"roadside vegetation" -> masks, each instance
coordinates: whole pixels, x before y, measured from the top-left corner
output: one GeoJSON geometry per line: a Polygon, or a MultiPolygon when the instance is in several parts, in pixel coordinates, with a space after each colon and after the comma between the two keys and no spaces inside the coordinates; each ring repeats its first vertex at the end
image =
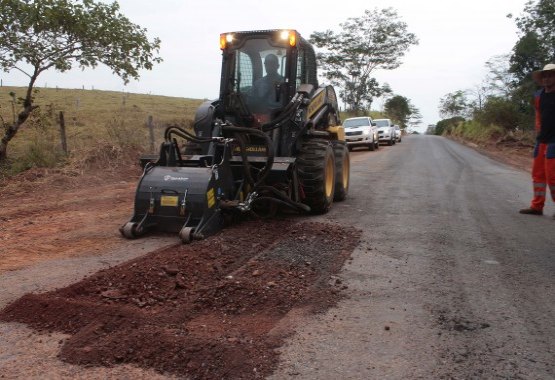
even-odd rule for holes
{"type": "MultiPolygon", "coordinates": [[[[203,100],[141,94],[92,90],[39,88],[35,93],[33,104],[37,106],[10,145],[8,160],[0,167],[0,175],[4,177],[16,174],[31,168],[63,168],[67,171],[82,171],[90,168],[104,165],[115,166],[119,161],[132,162],[142,153],[150,153],[151,145],[150,132],[147,126],[149,117],[152,117],[154,140],[153,144],[156,149],[163,140],[163,131],[166,125],[172,124],[189,128],[193,122],[195,111],[203,100]],[[67,152],[63,149],[60,124],[60,111],[64,115],[67,152]]],[[[5,87],[0,87],[0,115],[3,120],[13,120],[18,96],[27,90],[23,87],[5,87]]]]}
{"type": "Polygon", "coordinates": [[[519,38],[511,51],[503,55],[493,57],[485,63],[488,73],[481,83],[469,89],[459,89],[445,95],[439,101],[439,113],[444,119],[438,122],[428,133],[450,136],[480,144],[497,143],[506,143],[532,147],[535,141],[534,122],[534,114],[532,102],[533,93],[537,88],[531,77],[531,72],[541,69],[546,63],[555,62],[555,0],[527,1],[522,16],[514,18],[519,32],[519,38]]]}
{"type": "MultiPolygon", "coordinates": [[[[158,55],[161,41],[157,38],[149,41],[146,34],[146,30],[131,22],[120,13],[118,3],[107,4],[93,1],[76,2],[64,0],[36,1],[14,0],[2,0],[0,4],[0,68],[7,72],[16,70],[27,76],[29,81],[26,88],[18,93],[10,90],[11,103],[9,107],[12,114],[1,118],[2,132],[0,142],[0,164],[5,166],[8,158],[8,146],[22,127],[32,118],[31,125],[35,125],[35,134],[34,141],[44,149],[45,141],[40,135],[47,136],[48,117],[53,115],[54,109],[42,108],[36,103],[36,81],[43,72],[50,70],[66,72],[75,67],[84,68],[93,68],[100,64],[105,65],[126,84],[131,79],[138,79],[140,70],[151,70],[155,64],[163,61],[158,55]]],[[[58,160],[53,151],[49,157],[36,157],[44,165],[58,160]]],[[[30,156],[37,156],[36,151],[30,156]]]]}

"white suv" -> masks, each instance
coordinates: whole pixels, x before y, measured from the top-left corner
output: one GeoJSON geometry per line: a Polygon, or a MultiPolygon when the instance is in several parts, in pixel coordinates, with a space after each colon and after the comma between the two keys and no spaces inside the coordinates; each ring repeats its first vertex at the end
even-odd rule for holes
{"type": "Polygon", "coordinates": [[[356,146],[365,146],[372,151],[379,148],[378,130],[375,124],[370,117],[356,117],[347,119],[343,122],[343,126],[345,129],[345,139],[349,150],[356,146]]]}
{"type": "Polygon", "coordinates": [[[402,131],[398,125],[394,125],[395,131],[395,138],[397,143],[401,143],[402,139],[402,131]]]}
{"type": "Polygon", "coordinates": [[[385,142],[389,145],[394,145],[396,141],[395,129],[390,119],[376,119],[375,122],[378,128],[379,140],[381,142],[385,142]]]}

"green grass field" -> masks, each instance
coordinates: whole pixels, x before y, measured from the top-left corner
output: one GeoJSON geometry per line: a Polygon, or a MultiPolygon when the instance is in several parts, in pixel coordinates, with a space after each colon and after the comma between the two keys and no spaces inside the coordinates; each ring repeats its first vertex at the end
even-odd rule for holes
{"type": "MultiPolygon", "coordinates": [[[[32,167],[55,167],[80,164],[88,160],[95,160],[95,152],[102,155],[111,150],[115,152],[132,151],[141,153],[150,151],[150,142],[147,124],[148,117],[152,115],[155,134],[155,148],[163,141],[163,131],[168,124],[175,124],[185,127],[191,126],[196,110],[204,100],[95,90],[39,88],[35,96],[35,103],[39,107],[22,127],[8,146],[8,164],[1,169],[4,175],[14,174],[32,167]],[[60,134],[59,115],[61,110],[64,114],[69,155],[62,154],[60,134]]],[[[16,98],[24,96],[26,88],[2,86],[0,90],[0,114],[4,122],[12,123],[14,102],[10,93],[15,93],[16,98]]],[[[18,103],[14,110],[18,113],[18,103]]]]}

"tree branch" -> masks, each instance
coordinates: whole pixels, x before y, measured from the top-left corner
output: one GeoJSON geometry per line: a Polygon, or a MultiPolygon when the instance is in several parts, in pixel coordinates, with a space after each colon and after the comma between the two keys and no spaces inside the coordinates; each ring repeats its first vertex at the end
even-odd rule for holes
{"type": "Polygon", "coordinates": [[[30,78],[31,78],[31,75],[26,72],[18,67],[17,66],[13,66],[13,68],[21,72],[30,78]]]}

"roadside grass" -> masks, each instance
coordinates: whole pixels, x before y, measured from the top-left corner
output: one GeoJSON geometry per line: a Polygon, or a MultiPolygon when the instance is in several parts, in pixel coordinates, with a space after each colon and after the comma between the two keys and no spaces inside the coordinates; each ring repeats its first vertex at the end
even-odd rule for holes
{"type": "Polygon", "coordinates": [[[493,125],[485,126],[475,121],[471,120],[460,123],[451,129],[451,134],[454,136],[466,139],[477,143],[490,141],[493,139],[500,138],[504,133],[503,129],[497,126],[493,125]]]}
{"type": "MultiPolygon", "coordinates": [[[[142,153],[150,152],[150,142],[147,124],[148,117],[152,116],[154,128],[154,144],[155,150],[163,140],[163,131],[167,125],[172,124],[188,128],[192,126],[196,110],[203,100],[110,91],[69,89],[39,88],[35,95],[35,104],[39,106],[8,145],[8,161],[0,170],[0,177],[8,177],[31,168],[63,168],[72,167],[83,171],[91,166],[106,165],[119,165],[118,160],[124,157],[138,156],[142,153]],[[61,110],[64,114],[68,154],[62,150],[59,116],[61,110]]],[[[18,109],[17,98],[23,96],[27,88],[4,86],[0,88],[0,115],[6,124],[12,122],[18,109]]]]}
{"type": "Polygon", "coordinates": [[[454,127],[450,129],[449,134],[452,136],[481,145],[485,145],[493,143],[497,144],[508,143],[517,143],[526,146],[533,146],[535,142],[535,133],[531,130],[523,130],[521,129],[507,130],[495,125],[489,125],[487,126],[473,120],[469,120],[458,124],[454,127]]]}

